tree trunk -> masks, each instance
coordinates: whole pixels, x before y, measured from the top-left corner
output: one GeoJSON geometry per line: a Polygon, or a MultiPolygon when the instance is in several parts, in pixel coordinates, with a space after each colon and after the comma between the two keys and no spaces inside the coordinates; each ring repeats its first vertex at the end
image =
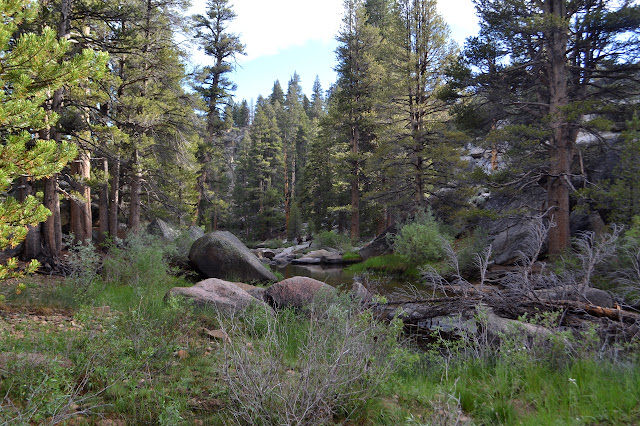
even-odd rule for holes
{"type": "Polygon", "coordinates": [[[289,235],[290,204],[289,180],[288,173],[288,152],[286,140],[285,139],[283,144],[284,156],[284,185],[285,217],[285,221],[286,235],[289,235]]]}
{"type": "Polygon", "coordinates": [[[139,230],[140,224],[141,202],[141,182],[142,178],[140,170],[139,160],[138,156],[139,154],[137,149],[134,149],[132,160],[131,169],[130,195],[129,216],[128,227],[130,232],[137,233],[139,230]]]}
{"type": "Polygon", "coordinates": [[[351,241],[355,243],[360,238],[359,203],[359,163],[358,159],[359,149],[359,129],[356,127],[352,127],[351,132],[351,152],[353,156],[352,164],[351,189],[351,227],[350,231],[351,241]]]}
{"type": "Polygon", "coordinates": [[[57,173],[51,177],[44,180],[44,206],[50,210],[51,214],[44,223],[43,232],[45,251],[49,261],[55,266],[60,260],[62,248],[62,235],[61,226],[60,205],[58,195],[58,184],[57,173]]]}
{"type": "Polygon", "coordinates": [[[71,228],[74,234],[74,242],[79,242],[85,245],[89,244],[92,238],[91,190],[89,186],[82,183],[90,178],[90,155],[86,152],[81,152],[78,159],[71,164],[71,173],[75,180],[75,189],[78,195],[70,200],[71,214],[71,228]]]}
{"type": "Polygon", "coordinates": [[[112,162],[111,171],[111,185],[109,197],[109,205],[110,203],[108,226],[110,234],[113,238],[118,237],[118,232],[119,226],[118,222],[119,202],[120,171],[120,162],[119,158],[115,158],[112,162]]]}
{"type": "Polygon", "coordinates": [[[549,27],[546,40],[548,54],[547,73],[549,77],[549,106],[550,123],[552,132],[549,151],[550,171],[550,177],[548,185],[548,205],[550,218],[556,225],[549,231],[549,252],[551,256],[557,256],[570,246],[570,208],[569,203],[571,166],[573,155],[573,144],[570,138],[570,133],[564,110],[568,103],[568,76],[566,50],[568,43],[568,26],[566,18],[566,0],[551,0],[545,3],[545,12],[549,27]]]}
{"type": "MultiPolygon", "coordinates": [[[[43,229],[44,245],[46,253],[53,267],[60,262],[62,247],[62,234],[61,225],[60,204],[58,194],[58,175],[55,174],[49,178],[45,179],[44,196],[44,206],[50,210],[51,214],[44,224],[43,229]]],[[[59,23],[58,34],[58,38],[64,38],[69,34],[70,24],[71,0],[62,0],[60,6],[61,18],[59,23]]],[[[63,89],[61,88],[54,92],[51,107],[51,111],[59,114],[62,108],[63,98],[63,89]]],[[[55,128],[49,127],[45,130],[46,136],[42,139],[52,139],[60,143],[60,136],[55,128]]]]}
{"type": "Polygon", "coordinates": [[[106,157],[101,159],[102,164],[101,166],[105,181],[100,187],[99,202],[99,218],[98,241],[100,244],[104,242],[109,232],[109,187],[107,179],[109,170],[108,167],[108,161],[106,157]]]}
{"type": "MultiPolygon", "coordinates": [[[[77,187],[75,192],[74,190],[73,198],[70,199],[70,229],[74,236],[74,243],[78,243],[80,241],[84,241],[84,229],[82,225],[82,217],[81,202],[78,198],[80,192],[77,187]]],[[[80,186],[78,183],[80,174],[80,160],[74,160],[70,165],[70,172],[77,185],[80,186]]]]}

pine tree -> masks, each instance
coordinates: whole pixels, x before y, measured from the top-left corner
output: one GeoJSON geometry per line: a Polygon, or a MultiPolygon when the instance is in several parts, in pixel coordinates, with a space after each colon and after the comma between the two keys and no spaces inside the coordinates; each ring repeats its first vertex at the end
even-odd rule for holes
{"type": "Polygon", "coordinates": [[[273,106],[263,98],[259,96],[253,122],[251,126],[250,137],[243,140],[235,171],[236,179],[234,190],[234,207],[235,217],[240,218],[241,229],[248,238],[268,238],[282,226],[283,178],[282,180],[283,167],[282,146],[273,106]]]}
{"type": "Polygon", "coordinates": [[[570,245],[569,217],[573,167],[578,148],[575,142],[580,130],[596,133],[610,113],[624,114],[625,104],[618,100],[626,98],[638,70],[637,37],[640,20],[640,6],[627,2],[581,0],[577,1],[553,0],[532,2],[521,0],[477,0],[475,4],[480,18],[481,29],[478,37],[470,39],[465,53],[467,62],[476,71],[469,81],[475,92],[486,104],[485,111],[500,111],[499,119],[504,118],[502,129],[494,127],[494,133],[508,133],[523,141],[516,146],[529,160],[527,165],[519,164],[524,176],[537,175],[535,182],[540,182],[546,188],[548,217],[555,223],[549,234],[549,253],[557,255],[570,245]],[[585,120],[585,115],[600,116],[597,120],[585,120]]]}
{"type": "MultiPolygon", "coordinates": [[[[194,158],[195,147],[198,143],[199,119],[194,111],[197,105],[195,97],[185,92],[186,76],[181,57],[182,53],[174,42],[173,32],[179,21],[177,10],[185,6],[181,0],[147,0],[103,3],[87,0],[74,3],[74,15],[77,19],[71,20],[72,32],[79,34],[79,43],[99,47],[111,54],[109,65],[110,72],[102,80],[90,82],[84,96],[71,96],[81,107],[89,110],[89,135],[82,135],[74,127],[67,130],[69,134],[91,149],[94,157],[107,159],[110,178],[109,202],[103,201],[108,218],[106,228],[115,237],[119,227],[120,208],[127,200],[129,205],[128,217],[130,229],[134,230],[139,227],[143,211],[155,216],[170,218],[179,223],[190,223],[196,201],[194,158]],[[129,193],[122,191],[122,182],[128,183],[129,193]]],[[[106,184],[107,176],[102,176],[102,185],[106,184]]]]}
{"type": "Polygon", "coordinates": [[[364,164],[363,149],[374,137],[374,128],[376,123],[375,108],[380,101],[381,83],[384,70],[378,60],[379,51],[382,40],[378,30],[367,23],[368,18],[364,2],[359,0],[345,0],[345,12],[342,29],[338,37],[340,45],[336,51],[338,62],[337,68],[338,78],[335,91],[335,110],[330,113],[336,120],[346,141],[345,152],[341,153],[350,177],[350,187],[351,239],[356,242],[360,237],[360,217],[361,177],[364,164]]]}
{"type": "Polygon", "coordinates": [[[376,153],[376,163],[383,172],[385,188],[380,189],[387,200],[414,208],[426,206],[427,198],[443,185],[450,176],[451,166],[455,154],[444,138],[447,106],[438,98],[438,93],[444,82],[443,77],[445,66],[453,58],[454,46],[449,40],[449,29],[437,10],[435,0],[403,0],[396,3],[394,26],[390,32],[387,48],[396,53],[388,56],[392,61],[386,64],[387,69],[396,70],[391,75],[391,81],[387,89],[387,95],[391,100],[383,114],[387,125],[379,148],[376,153]]]}
{"type": "Polygon", "coordinates": [[[233,70],[235,61],[238,55],[244,55],[244,46],[240,41],[239,36],[227,31],[228,25],[235,19],[236,15],[228,0],[207,0],[207,15],[194,15],[192,19],[195,32],[195,38],[200,42],[205,54],[214,60],[214,65],[205,67],[199,77],[198,89],[207,103],[208,112],[207,130],[211,138],[222,128],[222,112],[219,108],[223,108],[230,95],[230,91],[234,90],[234,85],[228,78],[228,74],[233,70]]]}
{"type": "Polygon", "coordinates": [[[197,157],[201,167],[198,179],[199,194],[196,215],[196,220],[201,223],[209,222],[205,217],[209,204],[213,209],[214,213],[213,228],[217,228],[217,219],[222,207],[227,205],[222,196],[227,193],[224,170],[226,166],[222,155],[222,147],[216,145],[224,125],[222,111],[229,101],[234,85],[228,78],[228,74],[232,71],[237,56],[244,54],[244,48],[238,35],[228,32],[228,25],[235,19],[236,15],[227,0],[208,0],[206,15],[196,15],[192,16],[196,39],[200,42],[205,54],[213,59],[214,64],[203,69],[198,76],[195,87],[206,103],[207,124],[206,129],[207,135],[204,145],[199,149],[197,157]]]}
{"type": "MultiPolygon", "coordinates": [[[[52,93],[65,85],[72,86],[84,79],[103,70],[106,57],[87,49],[68,60],[63,59],[72,46],[69,40],[59,40],[55,31],[46,26],[40,34],[28,32],[19,33],[18,26],[33,22],[38,12],[37,6],[29,0],[0,4],[1,19],[0,34],[0,80],[3,88],[0,92],[0,129],[4,142],[0,147],[0,192],[5,193],[18,176],[28,176],[34,179],[50,176],[60,171],[77,152],[73,144],[47,139],[34,140],[32,134],[41,129],[46,129],[55,124],[58,118],[57,114],[43,108],[52,93]]],[[[0,202],[0,248],[15,247],[26,235],[28,226],[34,226],[51,214],[33,195],[27,195],[21,201],[5,196],[0,202]]],[[[18,265],[11,259],[4,265],[0,266],[0,279],[18,275],[11,271],[18,265]]],[[[37,262],[32,262],[27,271],[32,271],[38,266],[37,262]]]]}

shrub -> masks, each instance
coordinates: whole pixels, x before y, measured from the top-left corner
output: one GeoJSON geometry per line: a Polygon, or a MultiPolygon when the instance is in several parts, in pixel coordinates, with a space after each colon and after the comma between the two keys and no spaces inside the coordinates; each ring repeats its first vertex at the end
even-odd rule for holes
{"type": "Polygon", "coordinates": [[[350,239],[347,235],[338,233],[334,231],[324,231],[315,235],[314,238],[316,244],[322,248],[332,248],[337,249],[343,252],[348,251],[352,247],[350,239]]]}
{"type": "Polygon", "coordinates": [[[225,348],[226,361],[223,376],[233,403],[232,414],[240,424],[329,424],[335,415],[347,419],[370,398],[377,396],[381,384],[385,382],[398,364],[398,356],[403,353],[397,341],[402,325],[398,320],[390,325],[377,322],[370,311],[362,311],[346,296],[328,296],[317,297],[307,316],[287,309],[273,316],[256,315],[257,326],[248,326],[250,330],[259,329],[259,339],[248,344],[239,339],[225,348]]]}
{"type": "Polygon", "coordinates": [[[432,213],[428,212],[417,215],[414,221],[403,226],[394,241],[394,249],[396,253],[406,256],[416,264],[422,264],[442,260],[446,254],[443,244],[443,240],[452,241],[451,237],[442,232],[432,213]]]}

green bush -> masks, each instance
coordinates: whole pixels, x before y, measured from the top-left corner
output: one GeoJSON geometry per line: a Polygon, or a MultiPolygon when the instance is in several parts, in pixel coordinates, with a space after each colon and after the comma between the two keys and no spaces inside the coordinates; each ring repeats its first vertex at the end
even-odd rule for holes
{"type": "Polygon", "coordinates": [[[394,249],[396,253],[403,255],[416,264],[421,264],[440,261],[445,257],[446,253],[443,240],[453,241],[451,237],[442,232],[439,225],[436,221],[434,215],[428,212],[417,215],[414,221],[403,226],[394,241],[394,249]]]}
{"type": "Polygon", "coordinates": [[[319,233],[314,236],[314,241],[319,247],[324,248],[330,248],[337,249],[343,252],[349,251],[352,247],[352,245],[349,236],[345,234],[341,234],[334,231],[324,231],[319,233]]]}

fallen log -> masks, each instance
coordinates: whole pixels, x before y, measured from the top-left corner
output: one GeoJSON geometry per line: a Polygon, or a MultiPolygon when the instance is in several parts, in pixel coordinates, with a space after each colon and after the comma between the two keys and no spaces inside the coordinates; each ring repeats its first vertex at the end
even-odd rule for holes
{"type": "Polygon", "coordinates": [[[583,311],[592,316],[599,318],[607,318],[614,321],[629,324],[634,324],[640,322],[640,314],[627,310],[623,310],[618,307],[613,309],[569,300],[559,300],[557,301],[549,302],[549,304],[560,308],[568,308],[578,312],[583,311]]]}

